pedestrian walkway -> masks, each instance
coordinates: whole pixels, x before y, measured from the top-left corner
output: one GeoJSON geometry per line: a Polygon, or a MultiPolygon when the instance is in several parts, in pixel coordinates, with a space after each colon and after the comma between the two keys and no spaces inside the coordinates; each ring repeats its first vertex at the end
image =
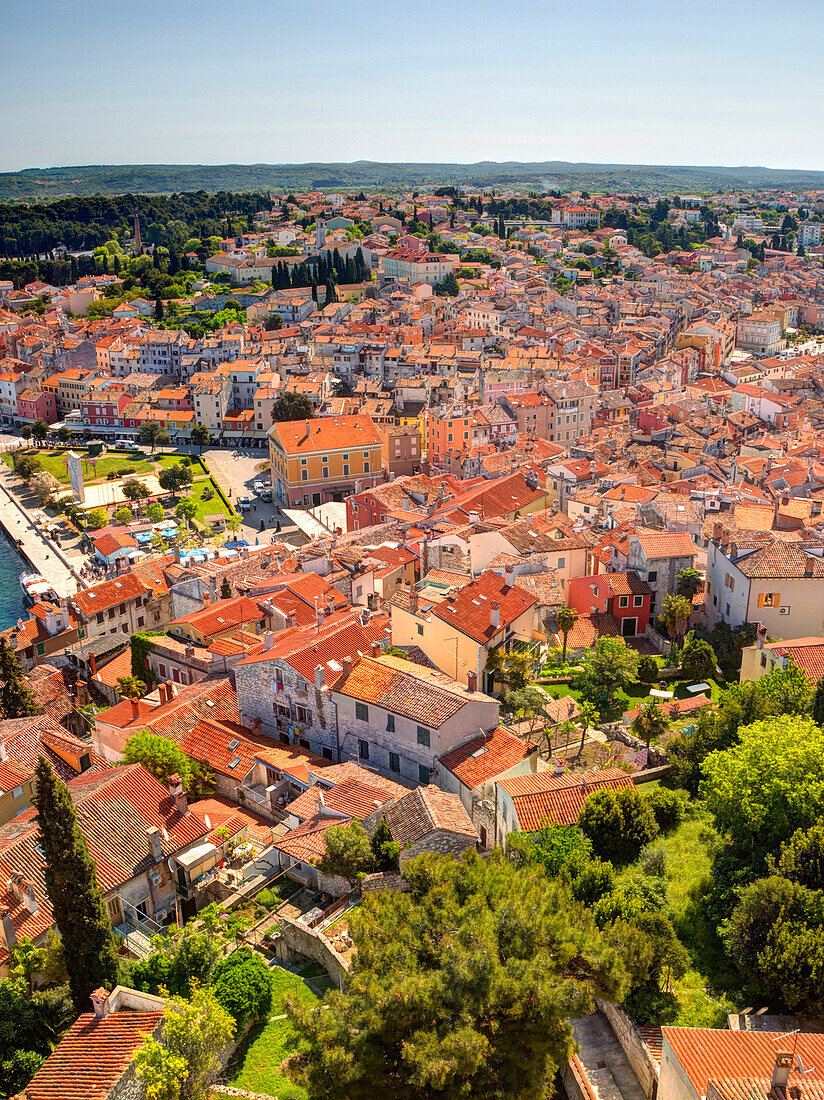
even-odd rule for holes
{"type": "Polygon", "coordinates": [[[0,466],[0,524],[31,565],[34,571],[42,574],[60,597],[73,595],[83,584],[78,571],[66,555],[35,521],[30,512],[19,500],[8,484],[13,475],[3,462],[0,466]]]}

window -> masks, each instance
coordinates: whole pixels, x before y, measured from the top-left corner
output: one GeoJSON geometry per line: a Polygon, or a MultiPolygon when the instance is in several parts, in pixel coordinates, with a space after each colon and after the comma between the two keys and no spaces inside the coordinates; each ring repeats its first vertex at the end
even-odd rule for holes
{"type": "Polygon", "coordinates": [[[389,755],[389,769],[394,773],[400,773],[400,758],[398,754],[390,752],[389,755]]]}
{"type": "Polygon", "coordinates": [[[643,596],[636,595],[633,599],[633,607],[641,607],[643,604],[643,596]]]}
{"type": "Polygon", "coordinates": [[[366,722],[369,720],[369,713],[367,704],[356,700],[355,707],[355,715],[358,720],[366,722]]]}
{"type": "Polygon", "coordinates": [[[775,608],[779,607],[780,602],[779,593],[764,593],[758,595],[758,607],[770,607],[775,608]]]}
{"type": "Polygon", "coordinates": [[[417,743],[428,748],[430,745],[430,731],[424,727],[420,726],[417,726],[417,743]]]}
{"type": "Polygon", "coordinates": [[[349,476],[349,464],[344,462],[343,467],[343,476],[349,476]]]}
{"type": "Polygon", "coordinates": [[[556,567],[559,569],[565,568],[565,557],[562,556],[558,558],[556,567]]]}
{"type": "Polygon", "coordinates": [[[387,714],[387,723],[386,728],[387,732],[395,732],[395,718],[393,714],[387,714]]]}
{"type": "Polygon", "coordinates": [[[16,801],[20,799],[23,795],[23,789],[22,785],[15,787],[12,792],[13,800],[16,801]]]}
{"type": "Polygon", "coordinates": [[[145,617],[142,616],[138,617],[137,622],[138,627],[143,627],[144,625],[144,618],[145,617]]]}
{"type": "Polygon", "coordinates": [[[301,472],[302,480],[304,481],[308,480],[308,470],[306,469],[302,469],[301,472]]]}
{"type": "Polygon", "coordinates": [[[306,459],[305,457],[300,459],[300,463],[302,467],[307,465],[307,457],[306,459]]]}
{"type": "Polygon", "coordinates": [[[628,607],[629,601],[627,596],[619,596],[619,607],[624,608],[628,607]]]}
{"type": "Polygon", "coordinates": [[[653,583],[657,581],[657,571],[648,571],[647,578],[648,582],[653,583]]]}
{"type": "Polygon", "coordinates": [[[363,466],[365,474],[370,472],[370,463],[365,461],[363,466]]]}
{"type": "Polygon", "coordinates": [[[363,459],[368,460],[370,456],[370,452],[368,451],[364,451],[363,454],[363,459]]]}
{"type": "Polygon", "coordinates": [[[348,453],[344,453],[342,456],[343,461],[348,461],[349,457],[349,455],[348,453]]]}
{"type": "Polygon", "coordinates": [[[327,466],[323,466],[325,467],[322,467],[322,477],[324,478],[328,478],[329,476],[329,469],[327,466]]]}
{"type": "Polygon", "coordinates": [[[418,774],[419,782],[423,785],[429,785],[429,768],[425,765],[418,765],[418,774]]]}
{"type": "Polygon", "coordinates": [[[358,742],[358,752],[360,760],[369,760],[369,744],[367,741],[359,739],[358,742]]]}
{"type": "Polygon", "coordinates": [[[417,624],[417,632],[419,636],[423,636],[424,632],[424,630],[423,625],[419,624],[417,624]]]}
{"type": "Polygon", "coordinates": [[[762,653],[760,660],[760,663],[762,668],[766,668],[767,664],[767,659],[766,654],[762,653]]]}
{"type": "Polygon", "coordinates": [[[308,710],[301,706],[296,706],[296,711],[297,721],[304,726],[310,724],[308,710]]]}

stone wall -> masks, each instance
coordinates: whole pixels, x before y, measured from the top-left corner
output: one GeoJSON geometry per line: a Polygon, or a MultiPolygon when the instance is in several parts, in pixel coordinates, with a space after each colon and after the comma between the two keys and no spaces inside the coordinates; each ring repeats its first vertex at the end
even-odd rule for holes
{"type": "Polygon", "coordinates": [[[413,844],[402,849],[399,858],[401,871],[406,861],[424,853],[432,853],[457,856],[469,848],[474,848],[477,842],[477,838],[468,837],[463,834],[454,833],[442,829],[434,831],[413,844]]]}
{"type": "Polygon", "coordinates": [[[348,971],[348,965],[345,959],[329,942],[322,933],[308,928],[303,924],[279,913],[276,918],[281,927],[281,934],[276,943],[276,949],[286,962],[290,954],[295,953],[302,955],[316,962],[323,967],[330,976],[340,983],[348,971]]]}
{"type": "Polygon", "coordinates": [[[596,998],[595,1003],[597,1008],[604,1013],[634,1072],[648,1100],[656,1094],[660,1069],[643,1042],[640,1032],[629,1016],[613,1003],[596,998]]]}

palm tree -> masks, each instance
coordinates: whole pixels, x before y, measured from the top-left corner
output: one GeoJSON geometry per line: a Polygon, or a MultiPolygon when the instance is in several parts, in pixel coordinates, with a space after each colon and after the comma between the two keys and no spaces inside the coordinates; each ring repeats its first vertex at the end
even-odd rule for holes
{"type": "Polygon", "coordinates": [[[692,568],[679,569],[677,581],[677,594],[691,600],[697,594],[700,589],[703,582],[701,574],[696,570],[692,568]]]}
{"type": "Polygon", "coordinates": [[[146,690],[146,684],[135,676],[130,675],[117,678],[117,689],[120,696],[125,699],[139,699],[146,690]]]}
{"type": "Polygon", "coordinates": [[[682,627],[686,625],[692,612],[691,602],[684,596],[679,595],[667,594],[664,598],[660,615],[660,621],[665,625],[671,640],[673,651],[678,638],[683,635],[682,627]]]}
{"type": "Polygon", "coordinates": [[[575,609],[568,605],[564,605],[558,609],[555,616],[557,628],[560,630],[563,636],[563,648],[562,659],[565,664],[566,661],[568,633],[573,629],[579,618],[578,613],[575,609]]]}
{"type": "Polygon", "coordinates": [[[582,731],[581,742],[579,747],[578,756],[582,755],[584,745],[589,728],[596,726],[599,722],[600,716],[598,711],[592,703],[587,701],[581,701],[579,704],[578,715],[573,719],[582,731]]]}
{"type": "Polygon", "coordinates": [[[648,753],[651,741],[660,739],[669,727],[669,719],[662,709],[654,702],[650,701],[645,706],[641,707],[632,724],[632,732],[645,742],[645,746],[648,753]]]}

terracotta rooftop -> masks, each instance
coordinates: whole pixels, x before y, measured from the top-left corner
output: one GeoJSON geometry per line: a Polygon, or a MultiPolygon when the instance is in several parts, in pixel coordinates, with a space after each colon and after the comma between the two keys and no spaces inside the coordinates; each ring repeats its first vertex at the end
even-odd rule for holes
{"type": "Polygon", "coordinates": [[[621,770],[612,768],[601,771],[593,771],[555,776],[550,770],[524,776],[520,776],[499,780],[499,785],[512,799],[521,831],[531,831],[537,829],[548,820],[563,825],[575,824],[585,801],[589,794],[601,789],[615,790],[633,787],[631,777],[621,770]]]}
{"type": "Polygon", "coordinates": [[[466,788],[472,789],[496,777],[525,760],[536,751],[536,745],[513,736],[500,726],[485,737],[479,736],[440,757],[440,763],[455,775],[466,788]]]}
{"type": "Polygon", "coordinates": [[[410,845],[435,831],[442,830],[477,839],[477,834],[458,795],[445,792],[432,785],[415,788],[385,809],[384,816],[389,826],[393,839],[402,845],[410,845]]]}

